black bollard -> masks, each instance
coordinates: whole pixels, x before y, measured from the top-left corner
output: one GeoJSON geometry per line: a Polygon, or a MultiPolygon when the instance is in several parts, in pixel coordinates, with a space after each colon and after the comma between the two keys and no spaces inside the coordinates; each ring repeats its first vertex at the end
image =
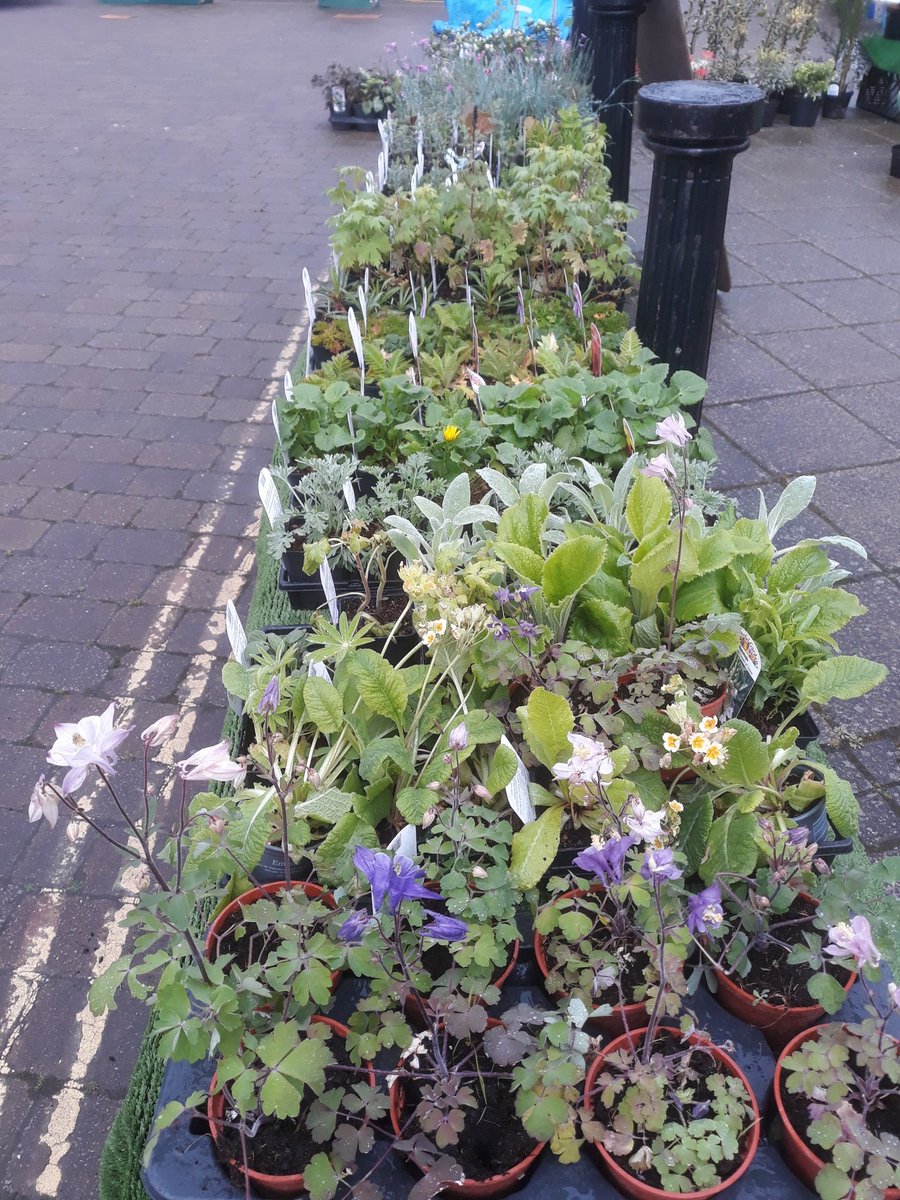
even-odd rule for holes
{"type": "MultiPolygon", "coordinates": [[[[637,122],[655,158],[636,322],[637,335],[674,371],[684,369],[706,376],[715,309],[717,279],[724,238],[733,159],[749,146],[750,135],[760,130],[765,96],[756,86],[695,80],[646,85],[637,95],[637,122]]],[[[702,404],[692,412],[699,425],[702,404]]]]}
{"type": "Polygon", "coordinates": [[[611,171],[611,192],[614,200],[627,201],[629,193],[633,114],[636,85],[637,20],[646,7],[646,0],[575,0],[583,13],[586,9],[592,66],[592,96],[607,130],[606,164],[611,171]]]}

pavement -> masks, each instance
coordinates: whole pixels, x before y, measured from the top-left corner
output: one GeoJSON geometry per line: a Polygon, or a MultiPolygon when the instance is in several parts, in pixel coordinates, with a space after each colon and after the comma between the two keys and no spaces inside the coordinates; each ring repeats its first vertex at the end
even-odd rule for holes
{"type": "MultiPolygon", "coordinates": [[[[388,42],[420,38],[443,8],[426,0],[383,0],[381,11],[340,15],[319,10],[308,0],[220,0],[203,7],[109,6],[88,0],[0,0],[4,137],[0,141],[0,642],[0,729],[4,768],[0,802],[0,1200],[95,1196],[99,1148],[128,1083],[146,1012],[128,999],[109,1018],[93,1018],[85,1003],[91,977],[119,952],[132,883],[101,845],[28,824],[24,811],[57,722],[100,711],[112,700],[138,729],[175,708],[183,714],[174,756],[218,739],[225,703],[217,668],[225,654],[223,608],[230,597],[245,614],[257,520],[256,477],[272,446],[267,403],[293,351],[302,319],[300,273],[325,268],[326,191],[342,164],[375,160],[376,138],[331,131],[310,76],[333,60],[370,63],[388,42]]],[[[841,641],[844,648],[881,659],[895,672],[881,692],[829,713],[827,734],[844,735],[836,758],[863,798],[863,840],[877,854],[897,847],[900,538],[896,495],[900,481],[900,184],[886,176],[897,125],[855,113],[810,131],[765,130],[736,165],[728,237],[736,288],[720,302],[707,411],[723,461],[722,481],[752,504],[755,486],[770,496],[796,472],[819,475],[815,506],[801,529],[849,533],[868,545],[871,557],[852,584],[869,609],[841,641]]],[[[633,200],[646,211],[650,160],[636,146],[633,200]]],[[[135,785],[134,763],[123,763],[122,789],[135,785]]]]}

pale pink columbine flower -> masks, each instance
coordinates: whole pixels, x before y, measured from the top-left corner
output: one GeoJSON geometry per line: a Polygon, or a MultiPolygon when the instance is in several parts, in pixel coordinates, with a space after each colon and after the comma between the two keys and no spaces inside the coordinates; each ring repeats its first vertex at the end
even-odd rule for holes
{"type": "Polygon", "coordinates": [[[465,724],[463,723],[454,728],[450,733],[448,741],[450,750],[457,752],[465,750],[468,745],[468,733],[465,724]]]}
{"type": "Polygon", "coordinates": [[[45,818],[53,829],[58,821],[58,799],[53,790],[45,785],[45,776],[41,775],[33,788],[30,799],[28,812],[29,822],[33,823],[45,818]]]}
{"type": "Polygon", "coordinates": [[[177,713],[161,718],[146,728],[141,734],[141,739],[148,747],[159,747],[174,734],[179,719],[177,713]]]}
{"type": "Polygon", "coordinates": [[[69,768],[61,786],[64,795],[70,795],[82,785],[90,767],[96,766],[109,774],[114,774],[117,760],[116,749],[131,731],[132,727],[114,729],[114,704],[110,704],[102,714],[85,717],[76,723],[63,723],[55,725],[56,739],[47,757],[50,764],[69,768]]]}
{"type": "Polygon", "coordinates": [[[647,843],[654,843],[664,836],[663,826],[665,814],[646,809],[639,798],[633,797],[630,802],[630,815],[626,816],[625,823],[631,834],[640,840],[647,843]]]}
{"type": "Polygon", "coordinates": [[[877,969],[881,960],[881,954],[873,942],[869,922],[864,916],[858,915],[853,917],[849,923],[843,922],[839,923],[828,930],[829,943],[824,947],[824,953],[836,958],[854,958],[859,967],[870,966],[877,969]]]}
{"type": "Polygon", "coordinates": [[[232,761],[229,756],[230,746],[226,739],[215,745],[204,748],[176,765],[182,780],[194,780],[228,782],[236,783],[243,778],[245,767],[232,761]]]}
{"type": "Polygon", "coordinates": [[[692,439],[692,435],[688,432],[684,418],[681,413],[674,413],[656,424],[657,439],[653,444],[666,443],[681,449],[692,439]]]}
{"type": "Polygon", "coordinates": [[[667,455],[663,453],[651,459],[645,467],[641,468],[641,473],[648,477],[661,479],[665,482],[673,482],[676,478],[676,473],[672,464],[667,455]]]}
{"type": "Polygon", "coordinates": [[[551,770],[556,779],[565,780],[575,786],[593,783],[612,777],[614,766],[606,747],[600,742],[579,734],[570,733],[566,736],[574,749],[568,761],[555,764],[551,770]]]}

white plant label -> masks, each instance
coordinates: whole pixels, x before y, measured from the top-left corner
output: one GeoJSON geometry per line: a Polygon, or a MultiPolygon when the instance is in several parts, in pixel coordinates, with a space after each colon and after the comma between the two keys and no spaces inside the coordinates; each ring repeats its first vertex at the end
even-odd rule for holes
{"type": "Polygon", "coordinates": [[[342,486],[343,493],[348,510],[351,513],[355,512],[356,506],[356,500],[351,480],[346,480],[342,486]]]}
{"type": "Polygon", "coordinates": [[[383,192],[386,183],[387,163],[386,153],[383,151],[379,153],[377,161],[377,174],[378,188],[379,192],[383,192]]]}
{"type": "Polygon", "coordinates": [[[344,87],[340,85],[333,85],[331,88],[331,101],[333,113],[342,114],[346,112],[346,95],[344,87]]]}
{"type": "Polygon", "coordinates": [[[363,320],[363,329],[367,334],[367,295],[366,291],[362,285],[359,285],[358,290],[358,297],[363,320]]]}
{"type": "Polygon", "coordinates": [[[280,425],[278,413],[278,401],[277,396],[272,400],[271,411],[272,421],[276,436],[276,439],[279,447],[283,452],[283,447],[280,430],[280,425]]]}
{"type": "Polygon", "coordinates": [[[337,623],[339,619],[339,611],[338,607],[335,587],[330,567],[326,559],[321,565],[319,569],[319,575],[328,607],[330,617],[333,623],[337,623]]]}
{"type": "Polygon", "coordinates": [[[310,662],[308,665],[308,676],[324,679],[326,682],[331,682],[331,675],[326,665],[320,662],[310,662]]]}
{"type": "Polygon", "coordinates": [[[529,793],[529,782],[527,770],[514,748],[504,734],[500,743],[512,751],[515,756],[517,765],[515,775],[506,788],[506,795],[512,809],[525,824],[532,822],[536,819],[536,812],[534,804],[529,793]]]}
{"type": "Polygon", "coordinates": [[[305,296],[307,311],[306,365],[305,373],[307,377],[311,374],[312,342],[313,326],[315,322],[315,306],[308,269],[304,267],[302,271],[302,280],[305,296]]]}
{"type": "Polygon", "coordinates": [[[260,498],[270,525],[274,528],[278,522],[283,518],[284,512],[280,497],[269,467],[265,467],[260,470],[258,481],[258,489],[260,498]]]}
{"type": "Polygon", "coordinates": [[[225,610],[226,620],[226,631],[234,659],[242,666],[246,667],[247,636],[233,602],[228,599],[225,610]]]}
{"type": "Polygon", "coordinates": [[[379,119],[377,125],[379,135],[382,149],[381,153],[383,154],[386,163],[389,153],[390,144],[388,130],[384,121],[379,119]]]}
{"type": "Polygon", "coordinates": [[[294,389],[291,376],[289,371],[286,371],[284,376],[283,387],[285,400],[289,404],[293,403],[294,399],[294,389]]]}
{"type": "Polygon", "coordinates": [[[364,363],[363,344],[358,321],[355,310],[351,307],[348,313],[348,326],[360,369],[364,369],[364,363]]]}
{"type": "Polygon", "coordinates": [[[402,828],[387,846],[388,851],[405,855],[409,859],[414,860],[418,854],[417,839],[417,831],[416,826],[408,824],[402,828]]]}
{"type": "Polygon", "coordinates": [[[366,171],[364,180],[367,193],[372,194],[376,192],[376,186],[374,174],[370,171],[366,171]]]}
{"type": "Polygon", "coordinates": [[[415,313],[411,311],[409,315],[408,327],[409,329],[409,339],[415,361],[418,365],[419,352],[416,318],[415,313]]]}

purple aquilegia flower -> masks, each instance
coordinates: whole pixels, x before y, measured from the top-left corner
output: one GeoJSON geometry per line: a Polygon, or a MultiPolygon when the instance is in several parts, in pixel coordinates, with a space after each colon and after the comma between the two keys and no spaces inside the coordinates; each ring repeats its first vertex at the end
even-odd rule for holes
{"type": "Polygon", "coordinates": [[[707,1118],[710,1110],[710,1106],[709,1102],[703,1101],[693,1105],[691,1111],[691,1118],[697,1120],[707,1118]]]}
{"type": "Polygon", "coordinates": [[[641,877],[648,881],[655,879],[673,881],[681,877],[682,873],[681,869],[675,864],[673,851],[668,849],[648,849],[645,854],[644,860],[640,870],[641,877]]]}
{"type": "Polygon", "coordinates": [[[537,625],[533,622],[525,620],[520,620],[515,627],[515,632],[528,641],[533,641],[538,638],[540,631],[537,625]]]}
{"type": "Polygon", "coordinates": [[[600,848],[590,847],[575,857],[574,865],[580,869],[590,873],[607,886],[621,883],[623,866],[627,853],[635,843],[632,837],[613,838],[600,848]]]}
{"type": "Polygon", "coordinates": [[[505,587],[499,587],[494,594],[494,598],[498,604],[502,607],[510,603],[511,601],[511,593],[509,589],[505,587]]]}
{"type": "Polygon", "coordinates": [[[683,415],[679,413],[674,413],[656,424],[657,441],[652,444],[666,443],[678,448],[682,448],[692,439],[692,435],[688,432],[683,415]]]}
{"type": "Polygon", "coordinates": [[[277,675],[270,680],[265,689],[257,708],[257,713],[261,715],[272,713],[276,711],[280,702],[280,687],[277,675]]]}
{"type": "Polygon", "coordinates": [[[509,627],[503,622],[496,618],[491,617],[488,622],[488,626],[491,630],[495,641],[505,642],[509,640],[511,635],[509,627]]]}
{"type": "Polygon", "coordinates": [[[529,599],[531,595],[540,590],[537,585],[524,585],[515,591],[514,598],[520,603],[524,603],[529,599]]]}
{"type": "Polygon", "coordinates": [[[424,888],[419,882],[425,875],[424,869],[418,867],[404,855],[398,854],[392,859],[387,853],[374,851],[364,846],[357,846],[354,853],[354,864],[369,882],[371,887],[374,912],[379,912],[387,896],[389,910],[393,915],[403,900],[419,899],[436,900],[437,894],[424,888]]]}
{"type": "Polygon", "coordinates": [[[858,967],[870,966],[877,969],[881,960],[881,954],[873,942],[869,922],[864,916],[856,915],[848,923],[842,922],[828,929],[829,942],[824,948],[824,953],[836,958],[855,958],[858,967]]]}
{"type": "Polygon", "coordinates": [[[363,910],[356,910],[341,925],[338,931],[338,938],[346,944],[356,944],[361,941],[372,920],[371,915],[363,910]]]}
{"type": "Polygon", "coordinates": [[[422,926],[420,931],[423,936],[439,941],[458,941],[466,938],[469,930],[466,922],[425,908],[425,913],[429,918],[428,922],[422,926]]]}
{"type": "Polygon", "coordinates": [[[653,458],[648,462],[647,466],[641,469],[641,473],[648,477],[661,479],[665,482],[670,482],[675,480],[676,476],[675,470],[667,455],[664,453],[653,458]]]}
{"type": "Polygon", "coordinates": [[[710,928],[718,927],[723,923],[724,915],[720,887],[714,883],[688,899],[686,924],[690,932],[697,937],[706,934],[710,928]]]}
{"type": "Polygon", "coordinates": [[[61,723],[55,725],[56,739],[47,757],[47,762],[55,766],[64,766],[69,768],[60,787],[64,795],[69,795],[81,787],[91,766],[95,766],[109,774],[114,774],[117,760],[116,749],[131,731],[131,727],[114,729],[114,704],[110,704],[102,714],[85,717],[76,723],[61,723]]]}

